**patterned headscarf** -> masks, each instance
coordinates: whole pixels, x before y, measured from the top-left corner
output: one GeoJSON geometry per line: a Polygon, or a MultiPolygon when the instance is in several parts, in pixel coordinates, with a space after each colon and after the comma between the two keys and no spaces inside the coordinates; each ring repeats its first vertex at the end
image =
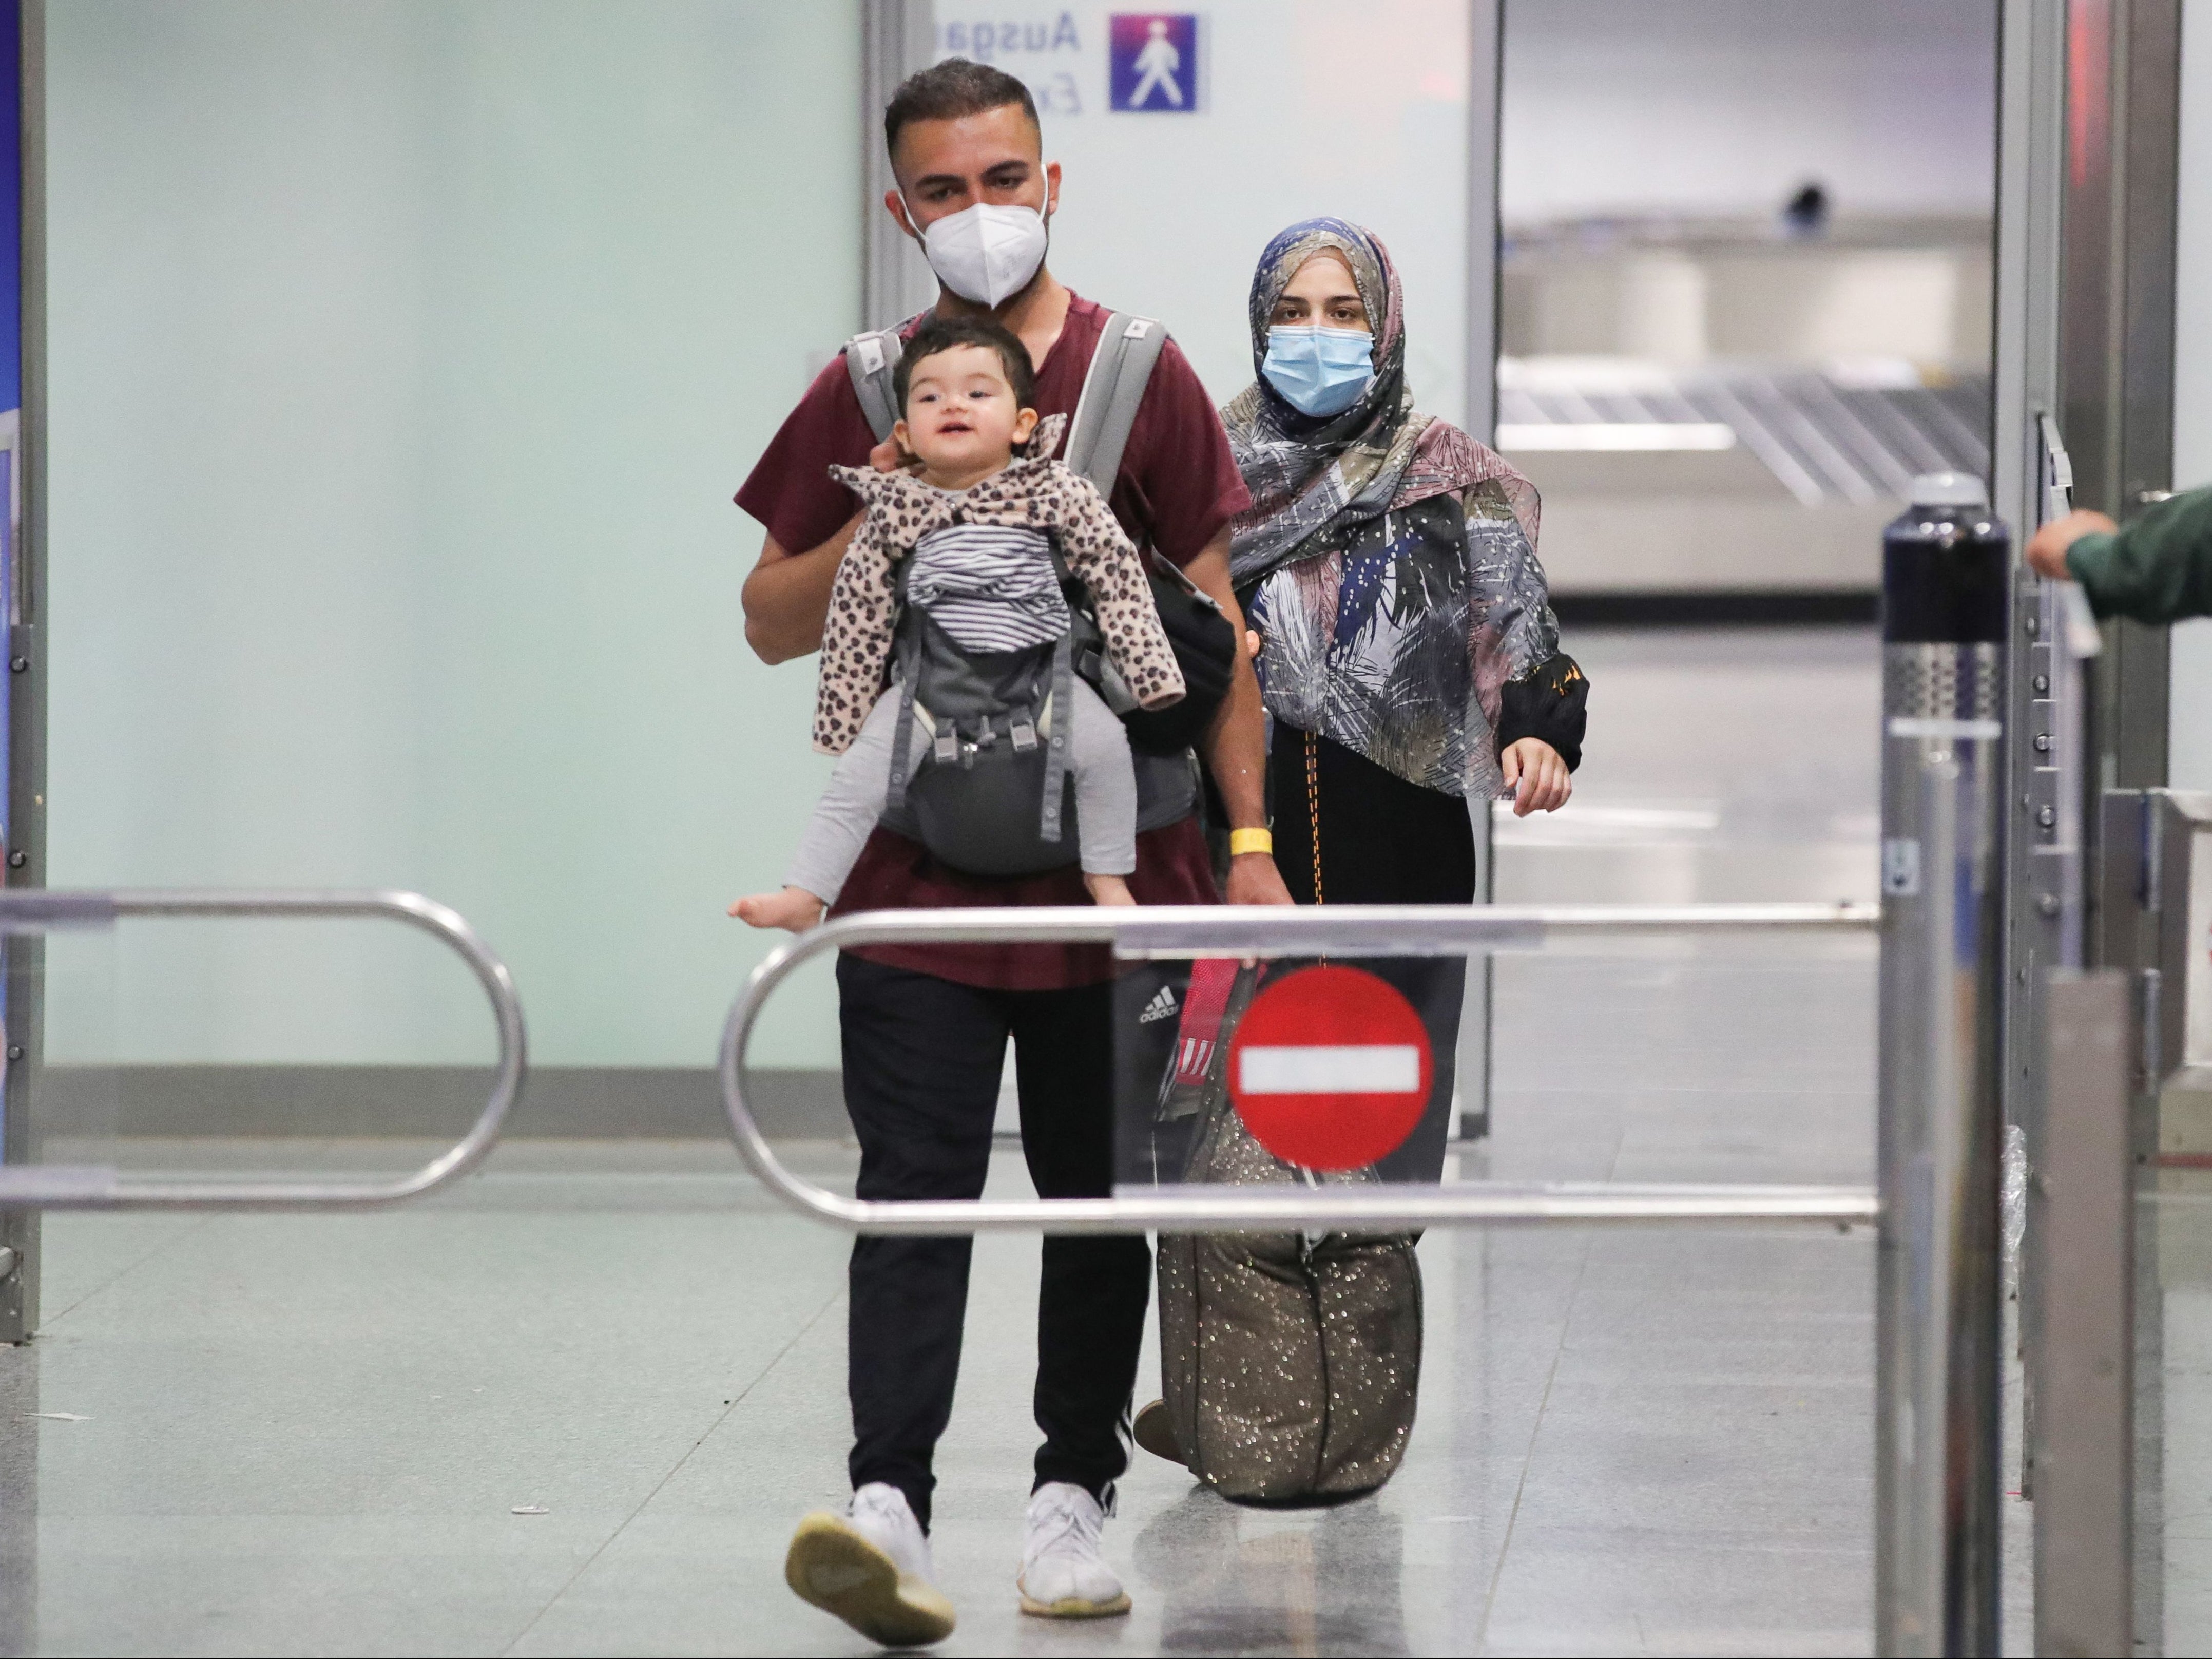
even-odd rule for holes
{"type": "Polygon", "coordinates": [[[1231,575],[1262,644],[1257,666],[1267,711],[1291,728],[1326,737],[1405,781],[1448,794],[1495,798],[1504,788],[1495,747],[1505,686],[1526,678],[1557,652],[1557,629],[1536,550],[1537,501],[1534,487],[1498,456],[1445,421],[1416,414],[1406,382],[1401,289],[1386,250],[1370,232],[1338,219],[1316,219],[1291,227],[1270,242],[1255,272],[1249,306],[1255,370],[1264,362],[1273,310],[1295,274],[1313,256],[1333,250],[1346,261],[1373,327],[1373,380],[1350,409],[1333,417],[1307,417],[1276,393],[1263,374],[1223,412],[1231,446],[1255,505],[1232,525],[1231,575]]]}
{"type": "Polygon", "coordinates": [[[1296,223],[1274,237],[1260,258],[1248,305],[1256,380],[1223,411],[1231,447],[1254,502],[1232,526],[1231,578],[1242,588],[1284,564],[1338,548],[1361,523],[1428,497],[1460,492],[1490,479],[1499,479],[1531,547],[1537,535],[1537,497],[1534,486],[1496,454],[1445,421],[1417,414],[1404,375],[1405,341],[1401,280],[1383,244],[1365,228],[1329,216],[1296,223]],[[1345,258],[1374,330],[1374,377],[1358,401],[1340,415],[1306,416],[1279,395],[1261,373],[1273,308],[1295,274],[1314,256],[1331,249],[1345,258]]]}

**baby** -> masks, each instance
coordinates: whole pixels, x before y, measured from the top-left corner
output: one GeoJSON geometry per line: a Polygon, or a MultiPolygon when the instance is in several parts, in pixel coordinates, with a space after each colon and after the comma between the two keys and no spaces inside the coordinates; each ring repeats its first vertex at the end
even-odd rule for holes
{"type": "MultiPolygon", "coordinates": [[[[1012,333],[987,319],[927,320],[908,343],[892,382],[903,416],[892,430],[905,466],[896,473],[839,466],[831,472],[866,502],[866,514],[836,572],[825,625],[813,736],[817,750],[842,756],[779,891],[740,898],[729,911],[754,927],[805,931],[833,903],[887,803],[902,696],[884,688],[898,612],[896,561],[908,560],[904,591],[964,653],[1001,653],[1054,644],[1072,624],[1053,562],[1053,544],[1091,592],[1108,656],[1139,706],[1155,708],[1179,701],[1186,690],[1136,550],[1092,484],[1050,457],[1065,428],[1064,416],[1041,421],[1032,406],[1033,373],[1027,350],[1012,333]]],[[[1095,903],[1133,904],[1124,877],[1135,868],[1135,783],[1122,724],[1090,684],[1075,678],[1071,710],[1053,710],[1054,722],[1067,721],[1082,878],[1095,903]]],[[[912,750],[924,753],[932,741],[918,712],[912,750]]]]}

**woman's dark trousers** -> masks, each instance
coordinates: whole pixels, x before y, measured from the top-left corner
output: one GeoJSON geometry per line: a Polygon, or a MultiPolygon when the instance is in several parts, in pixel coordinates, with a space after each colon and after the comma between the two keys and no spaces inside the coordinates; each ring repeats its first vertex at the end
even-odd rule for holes
{"type": "MultiPolygon", "coordinates": [[[[1268,766],[1275,861],[1296,902],[1316,902],[1313,805],[1318,805],[1322,898],[1328,903],[1469,904],[1475,895],[1476,867],[1472,823],[1466,800],[1411,784],[1324,736],[1315,738],[1316,786],[1310,799],[1306,732],[1276,722],[1268,766]]],[[[1377,1164],[1378,1173],[1387,1181],[1435,1182],[1442,1176],[1455,1078],[1457,1042],[1465,990],[1465,957],[1358,958],[1353,963],[1385,979],[1407,997],[1424,1020],[1433,1049],[1432,1090],[1422,1118],[1407,1141],[1377,1164]]]]}
{"type": "MultiPolygon", "coordinates": [[[[838,963],[844,1095],[862,1152],[856,1194],[864,1200],[976,1199],[984,1189],[1006,1040],[1014,1042],[1024,1153],[1037,1194],[1047,1198],[1109,1196],[1115,1143],[1110,984],[1056,991],[993,992],[841,954],[838,963]]],[[[950,1418],[959,1363],[971,1251],[970,1239],[890,1237],[856,1239],[849,1266],[848,1382],[855,1437],[848,1469],[854,1486],[882,1480],[902,1489],[926,1528],[930,1521],[933,1449],[950,1418]]],[[[1128,1462],[1125,1429],[1147,1309],[1151,1254],[1142,1237],[1043,1239],[1034,1412],[1045,1441],[1035,1459],[1036,1480],[1079,1484],[1104,1501],[1128,1462]]]]}

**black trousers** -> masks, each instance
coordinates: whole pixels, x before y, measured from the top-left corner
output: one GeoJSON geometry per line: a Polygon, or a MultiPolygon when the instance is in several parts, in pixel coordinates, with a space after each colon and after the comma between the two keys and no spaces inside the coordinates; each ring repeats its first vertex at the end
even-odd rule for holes
{"type": "MultiPolygon", "coordinates": [[[[866,1200],[975,1199],[984,1187],[1006,1040],[1014,1041],[1024,1155],[1038,1194],[1047,1198],[1109,1196],[1115,1141],[1110,985],[1042,992],[992,992],[842,954],[838,963],[844,1093],[862,1152],[856,1195],[866,1200]]],[[[933,1448],[949,1421],[960,1358],[971,1250],[969,1238],[860,1237],[850,1257],[848,1382],[855,1440],[848,1467],[854,1486],[880,1480],[901,1488],[926,1528],[930,1522],[933,1448]]],[[[1045,1440],[1035,1460],[1036,1482],[1065,1481],[1086,1487],[1103,1503],[1127,1463],[1127,1420],[1149,1298],[1151,1253],[1142,1237],[1044,1238],[1033,1411],[1045,1440]]]]}
{"type": "MultiPolygon", "coordinates": [[[[1278,721],[1269,757],[1269,788],[1276,862],[1296,902],[1316,902],[1316,845],[1319,843],[1319,900],[1328,903],[1468,904],[1474,899],[1476,871],[1473,828],[1465,800],[1407,782],[1327,737],[1313,738],[1314,774],[1308,772],[1308,733],[1278,721]]],[[[1356,963],[1397,988],[1423,1018],[1434,1056],[1432,1091],[1422,1118],[1407,1141],[1377,1164],[1378,1173],[1387,1181],[1434,1182],[1441,1176],[1449,1133],[1466,974],[1464,957],[1362,957],[1356,963]]]]}

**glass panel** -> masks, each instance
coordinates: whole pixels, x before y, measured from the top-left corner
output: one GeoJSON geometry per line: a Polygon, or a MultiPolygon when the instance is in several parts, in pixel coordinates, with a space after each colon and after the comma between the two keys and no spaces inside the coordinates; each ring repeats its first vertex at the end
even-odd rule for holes
{"type": "Polygon", "coordinates": [[[1980,0],[1921,4],[1572,0],[1505,9],[1500,148],[1499,448],[1540,485],[1545,498],[1544,556],[1558,594],[1853,592],[1870,619],[1881,529],[1918,472],[1989,470],[1996,8],[1980,0]]]}
{"type": "Polygon", "coordinates": [[[439,941],[393,921],[125,919],[108,929],[55,932],[45,942],[46,1050],[31,1090],[30,1115],[39,1162],[108,1166],[143,1180],[236,1177],[373,1180],[415,1170],[460,1138],[480,1113],[489,1091],[497,1041],[486,998],[469,969],[439,941]],[[222,988],[240,981],[281,981],[286,994],[256,1002],[234,999],[222,988]],[[412,1039],[436,1033],[435,1060],[414,1060],[412,1039]]]}
{"type": "Polygon", "coordinates": [[[1115,985],[1118,1191],[1135,1193],[1179,1183],[1288,1180],[1870,1182],[1874,1173],[1873,1075],[1874,941],[1857,937],[1832,939],[1656,940],[1599,947],[1585,943],[1496,957],[1492,1133],[1480,1141],[1468,1135],[1462,1060],[1474,1034],[1462,1015],[1481,957],[1363,957],[1129,963],[1115,985]]]}
{"type": "Polygon", "coordinates": [[[9,1066],[30,1067],[30,1086],[24,1098],[25,1133],[11,1146],[11,1161],[20,1165],[93,1169],[115,1166],[122,1109],[115,1035],[118,966],[118,932],[110,927],[18,934],[10,939],[10,997],[28,997],[44,1007],[44,1053],[9,1060],[9,1066]]]}

